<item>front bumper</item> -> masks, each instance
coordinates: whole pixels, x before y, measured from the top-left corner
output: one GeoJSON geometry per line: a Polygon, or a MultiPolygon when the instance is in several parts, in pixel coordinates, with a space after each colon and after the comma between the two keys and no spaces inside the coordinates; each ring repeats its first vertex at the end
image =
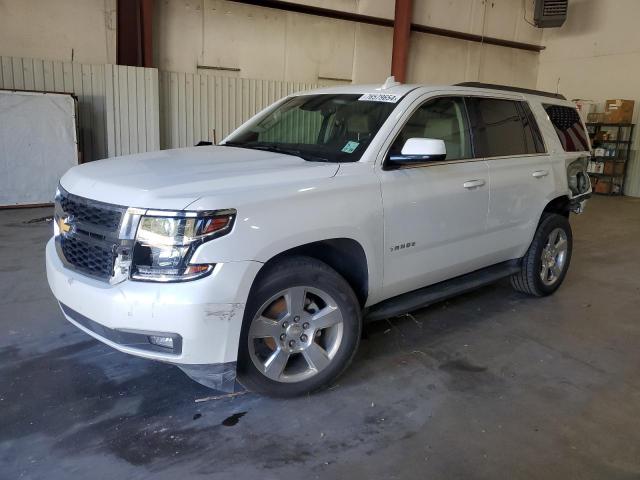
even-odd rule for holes
{"type": "Polygon", "coordinates": [[[69,321],[93,337],[118,350],[141,357],[173,363],[183,368],[186,372],[195,371],[201,377],[204,371],[226,371],[230,368],[211,367],[217,365],[235,366],[245,303],[252,283],[262,264],[258,262],[248,261],[217,264],[210,276],[190,282],[164,284],[160,283],[127,281],[114,285],[87,277],[64,267],[56,251],[53,238],[46,246],[46,269],[50,288],[61,305],[63,313],[69,321]],[[174,337],[174,349],[154,346],[143,341],[151,335],[174,337]]]}

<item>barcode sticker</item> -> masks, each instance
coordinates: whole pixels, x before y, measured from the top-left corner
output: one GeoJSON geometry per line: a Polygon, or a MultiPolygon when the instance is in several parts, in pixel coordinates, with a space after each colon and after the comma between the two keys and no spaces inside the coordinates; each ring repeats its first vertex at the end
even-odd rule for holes
{"type": "Polygon", "coordinates": [[[400,100],[401,96],[400,95],[384,93],[368,93],[361,96],[358,100],[361,101],[374,101],[381,102],[396,103],[400,100]]]}

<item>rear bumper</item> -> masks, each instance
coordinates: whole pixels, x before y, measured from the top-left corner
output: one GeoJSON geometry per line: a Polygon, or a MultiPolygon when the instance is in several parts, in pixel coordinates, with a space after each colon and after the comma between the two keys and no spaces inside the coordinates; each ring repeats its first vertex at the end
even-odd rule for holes
{"type": "Polygon", "coordinates": [[[570,211],[577,214],[580,214],[584,212],[588,199],[591,198],[591,192],[590,192],[571,198],[570,203],[570,211]]]}
{"type": "Polygon", "coordinates": [[[92,279],[65,268],[57,254],[53,239],[46,246],[46,266],[49,285],[58,301],[67,320],[98,340],[120,351],[141,357],[168,362],[196,371],[213,364],[235,366],[245,303],[253,280],[262,264],[258,262],[233,262],[217,265],[210,276],[190,282],[165,284],[127,281],[114,285],[92,279]],[[150,344],[149,337],[153,335],[173,338],[173,349],[150,344]]]}

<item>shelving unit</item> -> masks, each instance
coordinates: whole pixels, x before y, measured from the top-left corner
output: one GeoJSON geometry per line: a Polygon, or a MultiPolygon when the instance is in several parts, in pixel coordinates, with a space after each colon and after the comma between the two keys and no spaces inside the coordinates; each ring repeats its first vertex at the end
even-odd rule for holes
{"type": "Polygon", "coordinates": [[[633,136],[634,124],[590,123],[586,124],[594,153],[597,148],[604,148],[611,155],[599,156],[592,156],[592,162],[600,162],[604,164],[602,173],[589,172],[589,175],[598,179],[598,181],[608,182],[611,186],[609,193],[599,192],[593,192],[608,195],[622,195],[627,166],[630,156],[631,147],[633,136]],[[615,131],[615,139],[609,140],[595,139],[603,131],[615,131]]]}

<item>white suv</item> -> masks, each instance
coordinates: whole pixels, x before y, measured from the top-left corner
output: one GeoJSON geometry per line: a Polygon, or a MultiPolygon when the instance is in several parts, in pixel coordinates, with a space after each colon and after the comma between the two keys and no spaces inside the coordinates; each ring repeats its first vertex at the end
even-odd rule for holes
{"type": "Polygon", "coordinates": [[[133,155],[76,166],[62,177],[56,197],[54,237],[46,247],[48,281],[67,319],[90,335],[123,352],[175,364],[200,383],[225,391],[233,388],[237,379],[248,388],[277,397],[297,395],[327,386],[348,366],[358,347],[363,321],[387,318],[508,276],[518,291],[537,296],[552,294],[562,283],[571,259],[572,235],[568,219],[570,211],[580,212],[592,189],[586,171],[590,148],[588,137],[573,104],[556,94],[477,84],[450,86],[399,85],[390,79],[382,86],[344,86],[291,95],[260,113],[229,135],[221,144],[133,155]]]}

